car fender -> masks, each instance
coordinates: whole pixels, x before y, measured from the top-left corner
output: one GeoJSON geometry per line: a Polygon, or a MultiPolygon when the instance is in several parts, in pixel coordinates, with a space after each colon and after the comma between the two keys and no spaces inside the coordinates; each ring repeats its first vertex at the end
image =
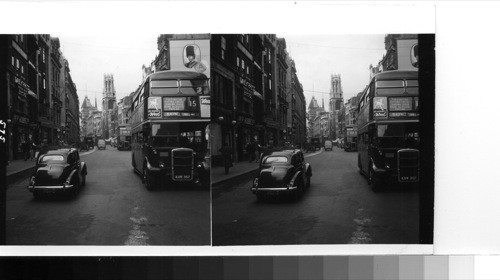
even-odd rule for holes
{"type": "Polygon", "coordinates": [[[310,164],[308,163],[305,164],[306,176],[312,176],[312,168],[310,164]]]}
{"type": "Polygon", "coordinates": [[[66,182],[71,182],[71,180],[75,174],[77,170],[78,169],[73,169],[68,176],[66,180],[66,182]]]}
{"type": "Polygon", "coordinates": [[[84,176],[88,175],[87,174],[87,167],[85,163],[86,162],[81,162],[81,174],[84,176]]]}
{"type": "Polygon", "coordinates": [[[290,181],[289,184],[292,185],[294,184],[297,179],[297,178],[301,178],[303,173],[303,171],[301,170],[297,171],[296,171],[294,175],[290,181]]]}

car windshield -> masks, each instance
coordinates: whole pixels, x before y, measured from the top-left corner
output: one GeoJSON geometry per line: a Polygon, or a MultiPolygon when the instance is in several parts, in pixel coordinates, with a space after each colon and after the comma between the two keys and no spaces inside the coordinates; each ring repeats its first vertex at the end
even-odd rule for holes
{"type": "Polygon", "coordinates": [[[45,155],[41,157],[40,162],[41,163],[58,162],[64,162],[64,156],[60,155],[45,155]]]}
{"type": "Polygon", "coordinates": [[[265,159],[264,164],[279,163],[286,163],[288,162],[288,158],[284,156],[270,156],[265,159]]]}

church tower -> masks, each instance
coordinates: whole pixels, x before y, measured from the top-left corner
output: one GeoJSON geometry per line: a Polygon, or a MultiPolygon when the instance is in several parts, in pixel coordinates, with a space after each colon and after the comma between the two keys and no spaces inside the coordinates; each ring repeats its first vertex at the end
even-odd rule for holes
{"type": "Polygon", "coordinates": [[[114,84],[114,78],[112,74],[104,74],[104,84],[102,104],[102,114],[103,138],[107,139],[110,137],[114,137],[116,128],[116,122],[114,122],[114,115],[116,104],[116,94],[114,84]]]}
{"type": "Polygon", "coordinates": [[[344,101],[343,100],[343,91],[341,82],[341,78],[340,74],[331,75],[330,96],[330,102],[329,106],[330,112],[330,128],[331,126],[330,134],[330,138],[334,139],[342,137],[341,128],[341,120],[339,120],[339,114],[342,110],[344,101]]]}

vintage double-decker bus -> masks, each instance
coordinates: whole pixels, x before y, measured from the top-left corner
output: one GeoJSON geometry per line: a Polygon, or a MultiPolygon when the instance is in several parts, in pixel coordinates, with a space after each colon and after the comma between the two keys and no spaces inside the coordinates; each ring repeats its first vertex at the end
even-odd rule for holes
{"type": "Polygon", "coordinates": [[[366,176],[374,191],[378,190],[387,182],[414,183],[419,182],[419,163],[420,159],[419,150],[419,105],[418,101],[419,89],[417,71],[409,71],[397,70],[380,73],[374,76],[359,101],[357,121],[358,129],[357,145],[358,153],[358,165],[360,172],[366,176]]]}
{"type": "Polygon", "coordinates": [[[149,75],[135,94],[132,102],[130,123],[131,129],[132,166],[142,177],[146,188],[150,189],[158,185],[181,184],[197,185],[209,188],[210,184],[210,174],[208,158],[209,154],[207,131],[210,120],[210,90],[207,76],[201,73],[184,71],[161,71],[149,75]]]}
{"type": "Polygon", "coordinates": [[[130,125],[120,125],[119,128],[118,134],[117,141],[116,145],[118,150],[131,150],[131,130],[130,125]]]}
{"type": "Polygon", "coordinates": [[[357,149],[357,128],[354,126],[347,126],[345,131],[344,144],[344,150],[347,151],[356,151],[357,149]]]}

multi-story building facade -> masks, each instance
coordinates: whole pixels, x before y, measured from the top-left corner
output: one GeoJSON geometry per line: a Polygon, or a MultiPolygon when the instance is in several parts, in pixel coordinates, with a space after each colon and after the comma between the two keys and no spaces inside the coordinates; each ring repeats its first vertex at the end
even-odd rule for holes
{"type": "Polygon", "coordinates": [[[62,73],[63,67],[59,40],[47,34],[40,34],[32,35],[19,34],[15,35],[1,35],[4,52],[2,52],[3,61],[2,65],[7,83],[5,89],[7,100],[7,119],[9,127],[6,139],[8,149],[7,156],[9,160],[22,158],[22,143],[30,140],[36,144],[57,145],[61,139],[64,124],[60,121],[65,112],[62,111],[63,105],[62,93],[64,86],[62,73]]]}
{"type": "Polygon", "coordinates": [[[70,72],[69,63],[67,59],[63,59],[63,79],[64,83],[63,94],[63,107],[61,119],[62,123],[61,122],[62,129],[63,141],[69,144],[78,143],[80,139],[79,112],[79,100],[76,87],[72,79],[70,72]]]}
{"type": "MultiPolygon", "coordinates": [[[[277,98],[278,111],[279,133],[279,139],[288,143],[289,137],[287,129],[287,113],[289,106],[288,107],[287,96],[290,91],[290,86],[286,84],[287,78],[287,73],[288,67],[287,60],[286,43],[285,39],[281,38],[277,38],[274,42],[275,42],[275,48],[276,52],[275,61],[276,59],[275,67],[275,71],[274,76],[276,81],[275,86],[276,86],[275,90],[277,98]]],[[[277,144],[281,144],[279,140],[277,144]]]]}
{"type": "Polygon", "coordinates": [[[61,119],[63,105],[62,98],[62,92],[63,86],[61,73],[63,68],[62,61],[62,55],[60,49],[60,43],[58,38],[50,38],[50,54],[49,77],[50,85],[49,108],[49,119],[51,122],[48,139],[50,143],[57,145],[62,140],[61,119]]]}
{"type": "Polygon", "coordinates": [[[289,71],[287,73],[287,83],[290,87],[290,93],[287,97],[287,101],[289,105],[289,108],[287,116],[287,124],[289,132],[290,142],[296,146],[305,144],[307,138],[306,131],[306,106],[305,97],[303,92],[303,88],[298,78],[295,63],[292,58],[288,58],[289,71]]]}
{"type": "Polygon", "coordinates": [[[132,98],[134,93],[133,91],[130,95],[126,96],[119,101],[117,105],[117,118],[118,126],[128,124],[129,120],[129,114],[132,101],[132,98]]]}
{"type": "Polygon", "coordinates": [[[286,50],[286,42],[272,34],[212,34],[211,39],[211,77],[212,88],[211,113],[213,122],[211,126],[213,160],[217,161],[220,147],[226,144],[233,148],[233,159],[237,161],[248,159],[248,154],[244,152],[248,143],[255,142],[261,145],[281,146],[287,143],[299,143],[305,140],[306,131],[305,104],[302,87],[299,82],[295,72],[291,74],[290,60],[286,50]],[[293,134],[294,141],[290,141],[293,134]]]}

